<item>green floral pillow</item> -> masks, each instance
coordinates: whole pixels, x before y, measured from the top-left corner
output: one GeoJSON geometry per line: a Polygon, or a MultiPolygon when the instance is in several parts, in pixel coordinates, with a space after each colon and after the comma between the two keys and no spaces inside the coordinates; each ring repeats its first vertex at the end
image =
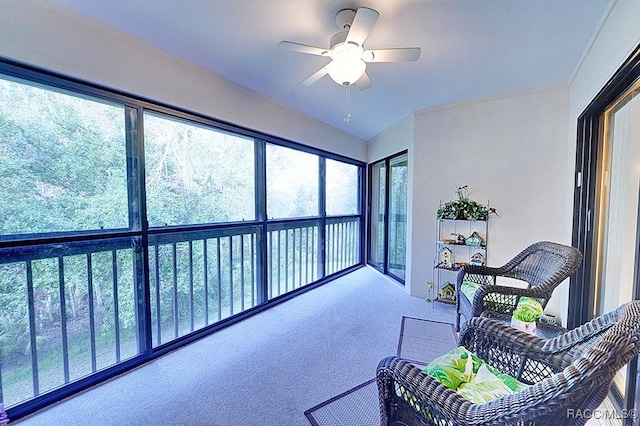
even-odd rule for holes
{"type": "Polygon", "coordinates": [[[501,373],[484,362],[479,357],[461,346],[432,361],[422,371],[456,392],[464,398],[478,404],[489,402],[497,398],[509,395],[518,392],[527,386],[511,376],[501,373]]]}
{"type": "Polygon", "coordinates": [[[481,284],[469,281],[463,281],[462,285],[461,286],[461,291],[466,297],[470,302],[473,302],[475,292],[480,288],[481,284]]]}

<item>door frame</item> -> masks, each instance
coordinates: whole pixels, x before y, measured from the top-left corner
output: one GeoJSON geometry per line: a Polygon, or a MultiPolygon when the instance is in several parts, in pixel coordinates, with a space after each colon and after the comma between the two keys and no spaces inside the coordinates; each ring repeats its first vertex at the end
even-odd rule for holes
{"type": "MultiPolygon", "coordinates": [[[[391,277],[404,285],[406,280],[394,274],[388,269],[389,251],[389,240],[388,236],[389,230],[389,215],[390,193],[390,184],[391,180],[390,165],[392,159],[404,155],[408,155],[408,150],[404,150],[386,157],[372,162],[367,165],[368,180],[367,197],[367,256],[366,260],[368,264],[382,273],[391,277]],[[371,205],[372,203],[373,192],[372,169],[374,165],[384,161],[385,172],[385,194],[381,194],[385,201],[384,209],[383,262],[382,268],[370,260],[371,248],[372,241],[371,238],[371,231],[372,219],[371,215],[372,209],[371,205]]],[[[406,251],[405,253],[405,269],[406,267],[406,251]]]]}
{"type": "MultiPolygon", "coordinates": [[[[601,118],[604,112],[640,78],[640,44],[598,93],[578,118],[577,130],[574,203],[573,216],[572,245],[581,250],[585,260],[570,280],[567,326],[571,329],[577,327],[592,319],[595,305],[595,294],[594,271],[591,263],[594,247],[594,224],[596,206],[597,168],[603,137],[601,118]]],[[[612,386],[612,392],[621,409],[630,410],[635,408],[636,378],[638,367],[637,358],[628,364],[628,373],[624,400],[616,388],[612,386]]],[[[634,288],[633,295],[634,299],[640,299],[640,285],[638,281],[640,258],[640,249],[635,254],[634,288]]],[[[640,238],[637,234],[636,239],[639,248],[640,238]]]]}

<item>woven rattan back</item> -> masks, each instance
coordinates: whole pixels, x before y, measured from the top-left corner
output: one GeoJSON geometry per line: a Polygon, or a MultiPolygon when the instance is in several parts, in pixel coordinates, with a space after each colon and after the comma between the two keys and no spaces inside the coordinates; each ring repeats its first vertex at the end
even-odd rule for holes
{"type": "Polygon", "coordinates": [[[504,276],[526,281],[530,287],[554,287],[573,273],[580,264],[582,257],[580,251],[573,247],[547,241],[543,241],[532,244],[503,266],[504,276]]]}

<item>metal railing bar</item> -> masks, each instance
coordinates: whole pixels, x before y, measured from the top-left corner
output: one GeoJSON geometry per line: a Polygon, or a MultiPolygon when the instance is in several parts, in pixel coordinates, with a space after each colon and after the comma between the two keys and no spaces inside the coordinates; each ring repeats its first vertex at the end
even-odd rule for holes
{"type": "Polygon", "coordinates": [[[119,309],[118,278],[117,257],[117,253],[114,249],[112,252],[112,273],[113,295],[114,323],[115,354],[117,364],[121,361],[121,347],[119,309]]]}
{"type": "Polygon", "coordinates": [[[303,231],[302,233],[303,228],[299,228],[299,249],[298,268],[298,272],[299,286],[303,285],[302,275],[303,277],[302,268],[302,262],[303,244],[302,239],[303,231]]]}
{"type": "Polygon", "coordinates": [[[173,293],[172,298],[173,312],[174,338],[177,338],[179,336],[178,313],[178,288],[177,265],[177,247],[176,243],[172,243],[172,267],[173,293]]]}
{"type": "Polygon", "coordinates": [[[268,264],[267,271],[268,275],[267,280],[267,300],[272,298],[272,291],[274,270],[273,263],[274,263],[273,248],[273,232],[268,232],[267,245],[267,260],[268,264]]]}
{"type": "Polygon", "coordinates": [[[285,233],[285,288],[285,292],[289,292],[289,239],[290,229],[284,231],[285,233]]]}
{"type": "Polygon", "coordinates": [[[278,290],[277,295],[279,296],[281,293],[281,232],[279,229],[277,232],[277,243],[278,247],[277,256],[277,288],[278,290]]]}
{"type": "Polygon", "coordinates": [[[299,218],[277,219],[269,219],[268,222],[269,231],[279,230],[284,229],[290,229],[296,227],[305,226],[312,223],[317,225],[321,223],[321,218],[317,217],[311,217],[307,218],[299,218]]]}
{"type": "Polygon", "coordinates": [[[256,225],[245,225],[245,226],[228,229],[216,229],[178,232],[174,233],[169,233],[149,234],[149,240],[150,244],[167,244],[200,240],[204,239],[221,238],[259,232],[260,227],[256,225]]]}
{"type": "Polygon", "coordinates": [[[193,241],[189,241],[188,245],[189,253],[189,291],[190,313],[190,331],[193,332],[195,323],[194,312],[194,291],[193,268],[193,241]]]}
{"type": "Polygon", "coordinates": [[[204,238],[203,243],[203,276],[204,284],[203,282],[204,304],[204,321],[205,325],[209,325],[209,293],[208,289],[209,285],[208,270],[208,240],[204,238]]]}
{"type": "Polygon", "coordinates": [[[229,314],[232,315],[234,314],[234,299],[233,276],[233,237],[229,235],[228,239],[229,243],[228,242],[229,250],[229,296],[230,294],[229,301],[229,314]]]}
{"type": "Polygon", "coordinates": [[[245,265],[244,244],[245,246],[244,239],[244,233],[240,237],[240,280],[241,284],[240,288],[241,294],[241,311],[245,311],[245,265]]]}
{"type": "Polygon", "coordinates": [[[58,274],[59,286],[60,308],[61,330],[63,366],[64,383],[69,383],[70,379],[69,367],[68,348],[67,322],[65,289],[64,268],[64,258],[60,255],[58,258],[58,274]]]}
{"type": "Polygon", "coordinates": [[[48,259],[63,256],[84,255],[89,253],[93,253],[109,251],[117,249],[129,249],[133,246],[131,238],[119,238],[117,239],[109,239],[84,241],[32,246],[22,247],[15,246],[2,248],[0,250],[0,264],[4,264],[22,262],[32,260],[48,259]]]}
{"type": "Polygon", "coordinates": [[[343,228],[343,222],[336,223],[336,242],[337,246],[336,259],[336,267],[334,272],[338,270],[342,269],[343,242],[344,231],[343,228]]]}
{"type": "Polygon", "coordinates": [[[159,238],[162,235],[197,235],[194,237],[189,237],[181,240],[181,241],[202,239],[202,236],[196,236],[199,234],[211,237],[223,237],[231,235],[236,235],[240,233],[248,233],[252,231],[245,231],[252,228],[260,228],[260,221],[245,221],[229,223],[201,224],[179,225],[163,227],[152,227],[148,229],[150,239],[152,235],[159,238]]]}
{"type": "Polygon", "coordinates": [[[312,242],[311,246],[312,248],[311,255],[312,277],[312,281],[314,281],[316,277],[317,273],[317,268],[312,267],[315,265],[316,253],[316,229],[319,229],[314,227],[312,230],[312,242]]]}
{"type": "Polygon", "coordinates": [[[90,336],[91,362],[92,372],[97,372],[96,347],[95,320],[94,292],[93,281],[92,258],[92,254],[87,254],[87,274],[88,294],[89,314],[90,336]]]}
{"type": "Polygon", "coordinates": [[[132,231],[122,228],[123,229],[80,231],[71,231],[44,233],[14,234],[0,236],[0,250],[6,248],[18,248],[29,251],[31,247],[35,247],[45,245],[64,245],[70,243],[91,242],[96,240],[113,239],[129,239],[140,235],[140,231],[132,231]]]}
{"type": "Polygon", "coordinates": [[[256,305],[256,290],[257,292],[256,286],[255,273],[256,259],[255,244],[256,234],[252,234],[250,241],[251,247],[250,245],[251,259],[251,266],[250,270],[251,272],[250,276],[251,282],[251,305],[252,307],[256,305]]]}
{"type": "Polygon", "coordinates": [[[305,227],[305,261],[304,266],[305,264],[305,282],[308,283],[309,281],[309,227],[305,227]]]}
{"type": "Polygon", "coordinates": [[[30,341],[30,347],[32,366],[32,373],[33,395],[35,396],[39,395],[39,386],[37,346],[36,339],[35,308],[34,297],[33,276],[32,261],[27,261],[26,269],[27,277],[27,286],[28,308],[29,321],[30,341]]]}
{"type": "Polygon", "coordinates": [[[155,250],[154,256],[155,258],[154,273],[156,293],[156,312],[157,330],[158,344],[162,343],[161,325],[162,321],[161,314],[161,306],[160,279],[159,256],[159,247],[157,244],[153,246],[155,250]]]}
{"type": "Polygon", "coordinates": [[[219,321],[222,317],[221,309],[222,310],[221,284],[221,247],[220,238],[216,238],[216,250],[217,252],[216,261],[217,277],[216,275],[217,293],[217,315],[219,321]]]}

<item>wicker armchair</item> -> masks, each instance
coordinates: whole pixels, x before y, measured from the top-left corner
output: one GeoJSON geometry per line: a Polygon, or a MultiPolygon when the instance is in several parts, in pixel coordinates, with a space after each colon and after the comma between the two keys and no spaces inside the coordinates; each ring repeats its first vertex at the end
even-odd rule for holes
{"type": "Polygon", "coordinates": [[[596,409],[608,394],[615,374],[638,354],[640,331],[640,301],[633,301],[578,328],[550,340],[544,340],[517,330],[498,321],[482,317],[475,317],[468,321],[461,334],[459,343],[502,372],[510,375],[529,385],[522,391],[482,404],[474,404],[426,374],[406,360],[396,357],[385,358],[378,364],[377,377],[381,418],[381,425],[406,426],[447,425],[584,425],[588,418],[574,414],[579,410],[583,413],[596,409]]]}
{"type": "Polygon", "coordinates": [[[579,266],[582,260],[582,255],[577,248],[546,241],[541,241],[533,244],[524,250],[503,266],[497,267],[470,265],[463,266],[458,273],[456,286],[457,294],[457,308],[456,331],[460,330],[461,315],[467,319],[478,316],[484,311],[490,311],[510,315],[516,307],[520,296],[528,296],[536,299],[545,307],[555,288],[574,272],[579,266]],[[496,284],[496,277],[508,277],[523,281],[529,284],[527,288],[510,287],[496,284]],[[464,280],[481,284],[480,288],[475,292],[473,300],[468,300],[461,290],[464,280]]]}

